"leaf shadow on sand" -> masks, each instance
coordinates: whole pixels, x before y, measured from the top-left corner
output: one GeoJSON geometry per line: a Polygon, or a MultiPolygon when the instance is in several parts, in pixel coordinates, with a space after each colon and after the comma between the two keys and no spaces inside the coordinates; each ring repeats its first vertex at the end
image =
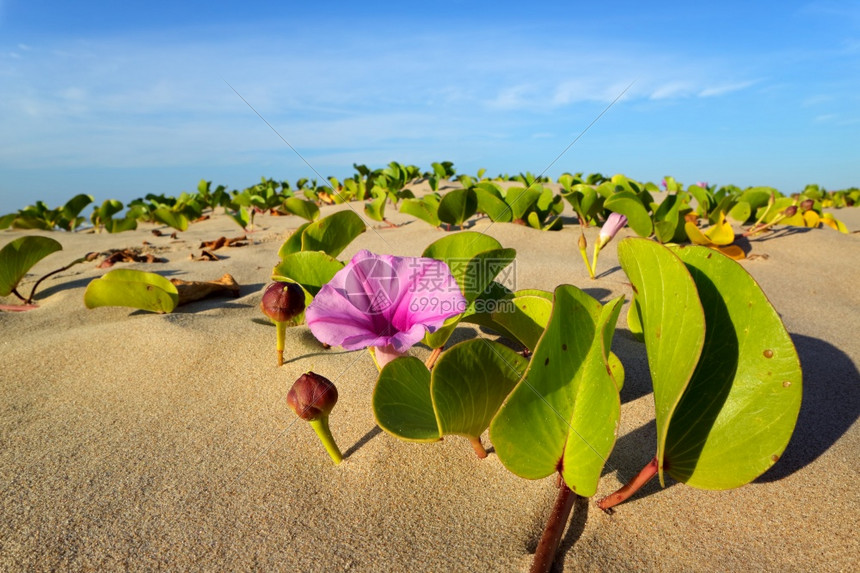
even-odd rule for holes
{"type": "Polygon", "coordinates": [[[850,357],[841,350],[822,340],[798,334],[791,335],[799,356],[803,372],[803,396],[797,424],[789,444],[780,460],[768,471],[756,479],[755,483],[773,482],[791,475],[815,461],[846,433],[860,415],[860,374],[850,357]]]}

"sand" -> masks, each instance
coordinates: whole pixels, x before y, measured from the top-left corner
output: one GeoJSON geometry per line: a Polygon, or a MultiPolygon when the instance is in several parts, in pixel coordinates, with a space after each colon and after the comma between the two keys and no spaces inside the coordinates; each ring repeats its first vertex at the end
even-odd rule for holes
{"type": "MultiPolygon", "coordinates": [[[[244,234],[231,219],[219,214],[174,238],[152,235],[153,224],[120,235],[52,232],[65,248],[39,263],[23,282],[25,292],[37,277],[91,251],[141,246],[145,240],[167,263],[120,263],[114,268],[138,268],[189,280],[211,280],[230,272],[242,286],[240,298],[200,300],[163,316],[124,308],[85,309],[82,298],[86,284],[106,271],[88,262],[47,279],[37,296],[38,310],[0,314],[0,571],[69,570],[526,571],[555,496],[555,477],[530,482],[508,473],[494,453],[479,461],[466,440],[454,437],[432,445],[401,442],[376,428],[369,401],[377,373],[368,353],[321,349],[305,326],[287,331],[287,365],[275,366],[275,329],[263,320],[258,305],[281,243],[301,219],[261,216],[248,246],[220,249],[221,261],[196,262],[200,241],[244,234]],[[311,369],[335,381],[341,397],[331,416],[332,430],[347,459],[334,467],[311,429],[286,407],[286,393],[294,379],[311,369]]],[[[851,485],[858,479],[860,378],[858,237],[826,229],[785,231],[751,243],[751,254],[764,256],[741,263],[759,282],[782,317],[796,345],[804,368],[804,400],[795,434],[781,461],[750,485],[724,492],[703,491],[669,481],[665,490],[655,481],[609,516],[590,500],[578,501],[555,568],[560,571],[857,571],[860,546],[860,493],[851,485]]],[[[601,253],[598,280],[589,280],[576,248],[578,226],[570,223],[557,233],[482,220],[472,226],[517,249],[517,287],[551,289],[562,282],[577,285],[602,301],[630,292],[611,245],[601,253]]],[[[653,400],[644,349],[627,331],[625,302],[613,347],[627,368],[618,441],[601,478],[597,498],[610,493],[647,463],[655,451],[653,400]]],[[[388,208],[395,229],[375,224],[339,257],[344,260],[360,249],[414,257],[445,233],[388,208]]],[[[853,232],[860,229],[860,208],[835,211],[853,232]]],[[[467,325],[457,330],[454,341],[487,334],[467,325]]],[[[3,231],[0,244],[26,234],[46,234],[32,231],[3,231]]],[[[423,359],[429,350],[418,346],[412,352],[423,359]]]]}

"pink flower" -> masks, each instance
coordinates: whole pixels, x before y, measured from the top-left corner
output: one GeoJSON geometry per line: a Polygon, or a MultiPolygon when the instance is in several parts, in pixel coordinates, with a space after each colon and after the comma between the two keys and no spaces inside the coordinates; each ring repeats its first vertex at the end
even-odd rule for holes
{"type": "Polygon", "coordinates": [[[446,319],[466,311],[467,303],[447,265],[434,259],[377,255],[363,249],[321,289],[306,310],[306,321],[314,336],[323,343],[351,350],[373,347],[380,368],[395,357],[403,355],[429,332],[433,332],[441,326],[446,319]]]}
{"type": "Polygon", "coordinates": [[[627,223],[627,217],[621,214],[613,212],[609,216],[600,231],[598,236],[597,247],[598,250],[603,248],[606,244],[612,240],[622,227],[623,228],[627,223]]]}

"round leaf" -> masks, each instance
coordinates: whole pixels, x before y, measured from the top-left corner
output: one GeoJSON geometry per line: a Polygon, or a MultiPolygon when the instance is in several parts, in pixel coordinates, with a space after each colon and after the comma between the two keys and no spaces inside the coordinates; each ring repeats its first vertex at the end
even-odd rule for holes
{"type": "Polygon", "coordinates": [[[386,364],[380,373],[373,394],[372,403],[374,416],[380,428],[400,439],[419,442],[439,441],[441,435],[434,411],[430,390],[431,374],[422,361],[414,357],[400,357],[386,364]]]}
{"type": "Polygon", "coordinates": [[[444,435],[453,434],[477,438],[487,429],[503,401],[520,379],[529,361],[504,345],[484,339],[474,339],[455,345],[441,355],[432,372],[431,394],[440,431],[444,435]]]}
{"type": "Polygon", "coordinates": [[[313,201],[305,200],[295,197],[291,197],[284,200],[282,205],[284,209],[293,214],[303,218],[309,221],[313,221],[319,217],[320,211],[318,206],[313,201]]]}
{"type": "Polygon", "coordinates": [[[157,274],[153,273],[130,269],[118,269],[109,272],[101,277],[90,282],[84,294],[84,302],[86,307],[90,309],[105,306],[120,306],[161,313],[171,313],[178,303],[178,293],[176,287],[167,279],[157,274]]]}
{"type": "Polygon", "coordinates": [[[665,447],[665,464],[672,478],[692,486],[707,489],[726,489],[740,486],[750,482],[774,464],[787,446],[797,420],[802,395],[802,375],[798,357],[790,337],[776,312],[754,279],[736,262],[712,250],[699,247],[687,247],[675,251],[687,266],[695,281],[705,314],[706,330],[704,349],[695,372],[671,419],[665,447]]]}
{"type": "Polygon", "coordinates": [[[559,470],[570,489],[587,498],[595,493],[601,470],[614,444],[620,412],[619,394],[607,366],[606,334],[611,340],[623,296],[604,306],[574,286],[562,285],[556,289],[552,314],[544,334],[540,340],[524,377],[508,397],[490,426],[490,436],[500,460],[513,473],[529,479],[539,479],[559,470]]]}
{"type": "Polygon", "coordinates": [[[464,231],[446,236],[430,244],[424,251],[422,256],[432,258],[446,262],[452,259],[469,259],[482,252],[494,249],[501,249],[502,245],[495,239],[485,234],[472,231],[464,231]]]}
{"type": "Polygon", "coordinates": [[[345,210],[331,214],[308,225],[304,230],[301,236],[302,246],[301,251],[322,251],[335,258],[359,235],[366,230],[365,222],[352,210],[345,210]]]}
{"type": "Polygon", "coordinates": [[[337,272],[343,268],[344,264],[330,256],[320,251],[301,251],[286,256],[273,270],[273,277],[284,277],[301,285],[312,295],[316,295],[322,287],[332,279],[337,272]]]}
{"type": "Polygon", "coordinates": [[[470,189],[456,189],[445,194],[439,204],[438,211],[438,216],[441,221],[453,225],[461,225],[468,219],[476,213],[478,205],[478,198],[474,190],[470,189]]]}
{"type": "Polygon", "coordinates": [[[633,287],[639,308],[654,392],[657,439],[657,454],[661,483],[663,482],[663,464],[667,432],[672,415],[686,388],[698,362],[705,336],[705,319],[695,283],[683,262],[666,247],[647,239],[629,238],[621,241],[618,246],[618,258],[633,287]]]}
{"type": "Polygon", "coordinates": [[[0,296],[7,296],[15,289],[20,281],[33,266],[42,259],[54,252],[62,250],[62,245],[53,238],[38,236],[25,236],[11,241],[0,250],[0,296]]]}

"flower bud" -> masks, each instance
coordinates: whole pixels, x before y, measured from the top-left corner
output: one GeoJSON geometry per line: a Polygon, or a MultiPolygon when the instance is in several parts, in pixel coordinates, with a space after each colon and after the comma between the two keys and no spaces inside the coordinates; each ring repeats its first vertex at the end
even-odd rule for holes
{"type": "Polygon", "coordinates": [[[261,303],[261,308],[264,313],[275,322],[285,322],[293,318],[302,312],[305,307],[305,295],[301,286],[295,283],[285,282],[274,282],[267,286],[264,292],[261,303]]]}
{"type": "Polygon", "coordinates": [[[797,213],[798,207],[795,205],[790,205],[784,209],[783,213],[785,217],[792,217],[797,213]]]}
{"type": "Polygon", "coordinates": [[[308,421],[313,421],[328,416],[338,400],[338,393],[334,384],[326,378],[313,372],[307,372],[297,379],[288,393],[287,398],[288,406],[301,418],[308,421]]]}
{"type": "Polygon", "coordinates": [[[801,212],[805,212],[810,210],[813,208],[814,204],[814,200],[810,199],[805,199],[807,200],[803,200],[800,204],[801,210],[801,212]]]}

